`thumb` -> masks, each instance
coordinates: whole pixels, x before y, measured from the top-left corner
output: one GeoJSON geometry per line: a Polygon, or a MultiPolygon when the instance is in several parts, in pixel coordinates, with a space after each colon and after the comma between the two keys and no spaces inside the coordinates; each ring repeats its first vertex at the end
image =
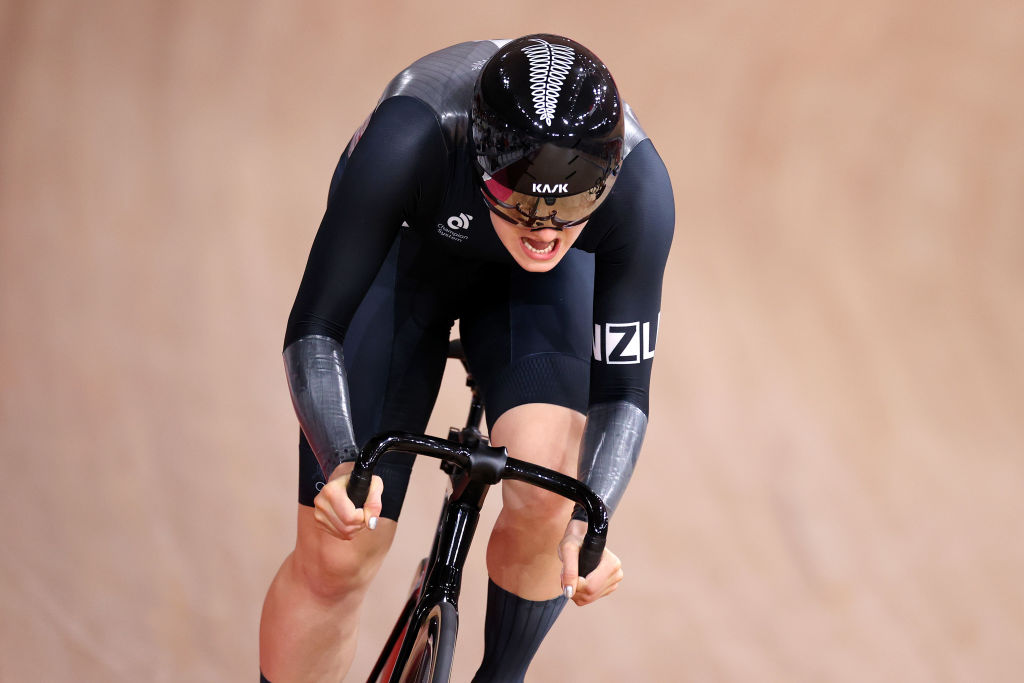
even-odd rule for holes
{"type": "Polygon", "coordinates": [[[561,576],[561,583],[564,596],[570,599],[578,590],[581,579],[578,576],[578,567],[579,545],[570,540],[568,540],[562,544],[560,554],[563,565],[561,576]]]}
{"type": "Polygon", "coordinates": [[[377,524],[382,508],[382,500],[383,484],[382,479],[378,476],[374,475],[371,480],[370,488],[365,502],[363,507],[364,519],[367,527],[372,530],[376,528],[377,524]]]}

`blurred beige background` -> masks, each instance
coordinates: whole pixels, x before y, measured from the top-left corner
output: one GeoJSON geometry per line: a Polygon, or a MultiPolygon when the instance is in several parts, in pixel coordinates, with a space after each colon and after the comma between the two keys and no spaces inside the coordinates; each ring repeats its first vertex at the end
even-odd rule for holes
{"type": "MultiPolygon", "coordinates": [[[[531,671],[533,681],[1014,681],[1024,669],[1024,501],[1024,112],[1024,5],[1013,0],[869,2],[593,2],[413,3],[4,0],[0,7],[0,681],[256,681],[257,625],[263,593],[294,537],[296,428],[279,359],[284,325],[338,154],[389,78],[421,54],[455,42],[545,30],[570,34],[604,57],[666,161],[675,184],[678,221],[665,290],[649,436],[637,477],[612,527],[611,545],[625,560],[627,580],[615,597],[587,609],[568,609],[531,671]]],[[[426,546],[441,494],[439,473],[427,466],[417,471],[396,547],[373,592],[355,672],[364,674],[426,546]]],[[[481,541],[466,585],[455,681],[467,680],[480,655],[484,585],[481,541]]],[[[437,433],[464,416],[465,395],[452,372],[431,428],[437,433]]]]}

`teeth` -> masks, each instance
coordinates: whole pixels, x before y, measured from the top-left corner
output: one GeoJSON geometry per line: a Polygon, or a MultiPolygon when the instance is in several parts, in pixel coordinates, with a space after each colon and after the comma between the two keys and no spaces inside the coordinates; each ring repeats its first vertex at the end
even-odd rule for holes
{"type": "Polygon", "coordinates": [[[539,254],[547,254],[551,252],[554,248],[557,240],[553,240],[543,249],[537,249],[531,245],[527,239],[523,238],[522,242],[528,250],[534,253],[539,254]]]}

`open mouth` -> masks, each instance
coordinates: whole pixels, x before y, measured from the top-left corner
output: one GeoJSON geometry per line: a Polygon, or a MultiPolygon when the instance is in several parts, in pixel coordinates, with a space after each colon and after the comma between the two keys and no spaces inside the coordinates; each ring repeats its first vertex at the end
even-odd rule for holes
{"type": "Polygon", "coordinates": [[[537,260],[547,260],[553,257],[556,253],[559,240],[557,238],[549,241],[539,240],[521,236],[520,240],[525,253],[531,258],[537,260]]]}

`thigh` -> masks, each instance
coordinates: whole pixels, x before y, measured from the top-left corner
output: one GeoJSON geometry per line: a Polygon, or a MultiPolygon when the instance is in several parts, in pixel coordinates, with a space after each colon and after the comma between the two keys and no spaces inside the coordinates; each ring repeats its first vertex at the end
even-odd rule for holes
{"type": "MultiPolygon", "coordinates": [[[[430,274],[432,254],[424,250],[423,243],[407,231],[402,231],[359,307],[347,331],[344,344],[344,354],[350,394],[354,432],[360,447],[380,431],[395,430],[421,432],[425,429],[437,395],[446,362],[447,342],[452,322],[445,290],[430,274]]],[[[398,520],[414,458],[410,454],[393,453],[384,457],[376,471],[384,480],[382,517],[398,520]]],[[[309,506],[325,481],[307,441],[300,435],[300,466],[299,503],[309,506]]]]}
{"type": "Polygon", "coordinates": [[[492,430],[501,416],[515,407],[530,404],[552,404],[585,414],[588,405],[590,360],[593,347],[592,317],[594,266],[593,255],[572,249],[556,268],[546,273],[529,273],[515,266],[489,270],[476,285],[474,295],[460,319],[460,333],[471,370],[480,384],[485,399],[488,427],[492,430]]]}

